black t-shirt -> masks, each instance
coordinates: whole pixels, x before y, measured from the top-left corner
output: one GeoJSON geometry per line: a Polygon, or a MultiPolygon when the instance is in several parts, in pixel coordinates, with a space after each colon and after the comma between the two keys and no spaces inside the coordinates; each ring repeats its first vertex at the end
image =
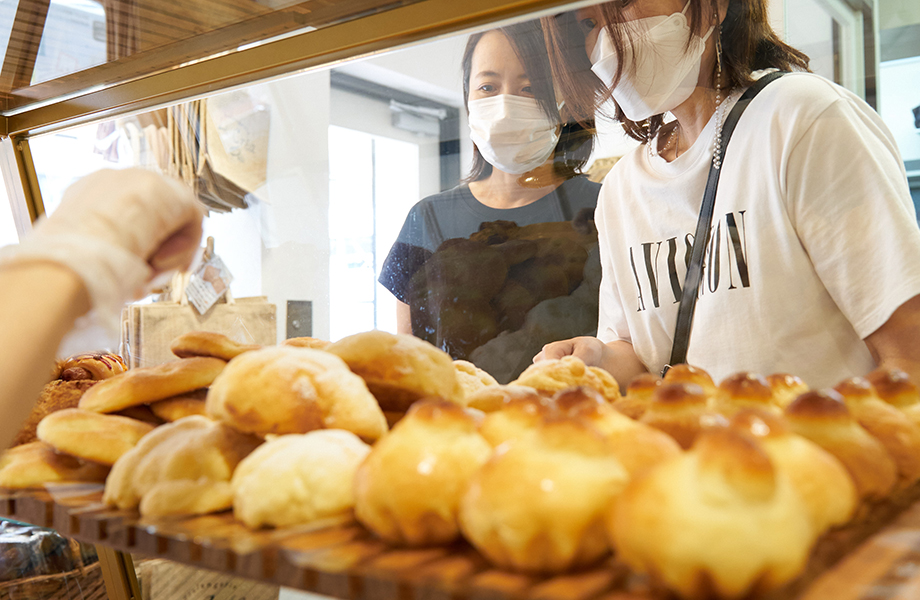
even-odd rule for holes
{"type": "Polygon", "coordinates": [[[496,209],[482,204],[473,195],[466,184],[421,200],[410,210],[398,237],[382,265],[379,282],[404,303],[408,303],[407,290],[412,277],[439,246],[449,239],[467,238],[481,229],[483,224],[499,221],[508,221],[520,226],[573,220],[587,209],[592,220],[601,184],[592,182],[582,175],[568,180],[547,195],[525,206],[507,209],[496,209]]]}

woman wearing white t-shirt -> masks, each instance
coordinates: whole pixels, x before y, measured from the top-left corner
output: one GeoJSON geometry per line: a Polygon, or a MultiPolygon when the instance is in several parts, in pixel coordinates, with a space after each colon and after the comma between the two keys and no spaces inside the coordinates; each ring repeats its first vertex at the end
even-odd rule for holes
{"type": "Polygon", "coordinates": [[[767,22],[766,0],[637,0],[603,4],[554,19],[557,31],[573,18],[584,33],[594,77],[570,68],[583,58],[560,46],[553,59],[571,70],[563,72],[561,86],[569,107],[587,112],[598,94],[614,99],[617,117],[642,145],[617,163],[603,184],[596,214],[603,268],[598,338],[583,337],[547,345],[534,361],[572,354],[610,371],[624,385],[642,371],[658,372],[669,362],[681,293],[707,178],[714,161],[721,164],[721,175],[686,362],[708,369],[717,380],[738,371],[797,373],[813,387],[830,386],[845,377],[865,374],[879,364],[903,369],[920,382],[920,236],[902,162],[893,138],[877,114],[853,93],[806,71],[807,57],[779,41],[767,22]],[[792,72],[767,85],[747,107],[722,157],[714,151],[726,116],[741,94],[770,68],[792,72]]]}

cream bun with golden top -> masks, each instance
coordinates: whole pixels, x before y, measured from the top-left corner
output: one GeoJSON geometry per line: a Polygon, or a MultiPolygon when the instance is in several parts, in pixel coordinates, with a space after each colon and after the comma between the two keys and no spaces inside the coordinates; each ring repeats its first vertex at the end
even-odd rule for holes
{"type": "Polygon", "coordinates": [[[514,381],[509,385],[519,385],[531,387],[538,390],[552,393],[572,387],[583,386],[592,388],[601,393],[608,402],[614,402],[620,398],[619,384],[608,372],[600,368],[587,366],[581,359],[574,356],[566,356],[560,359],[544,360],[531,365],[514,381]]]}
{"type": "Polygon", "coordinates": [[[729,423],[726,418],[708,407],[709,397],[701,386],[691,383],[668,383],[666,379],[664,384],[654,392],[652,401],[640,421],[671,436],[683,449],[689,449],[697,437],[705,428],[725,426],[729,423]]]}
{"type": "Polygon", "coordinates": [[[662,384],[662,379],[650,373],[644,373],[631,380],[627,387],[626,395],[613,403],[614,408],[626,416],[636,420],[640,419],[647,409],[655,392],[662,384]]]}
{"type": "Polygon", "coordinates": [[[717,390],[717,386],[708,372],[701,368],[685,364],[680,364],[672,367],[668,370],[663,379],[664,384],[686,383],[698,385],[707,397],[713,396],[717,390]]]}
{"type": "Polygon", "coordinates": [[[547,395],[531,387],[514,385],[497,385],[484,387],[473,393],[466,398],[465,403],[468,408],[473,408],[487,413],[500,410],[515,399],[534,398],[547,395]]]}
{"type": "Polygon", "coordinates": [[[783,409],[793,402],[797,397],[809,391],[808,385],[800,378],[796,376],[784,373],[769,374],[766,379],[768,383],[773,391],[773,400],[776,405],[783,409]]]}
{"type": "Polygon", "coordinates": [[[744,372],[735,374],[722,381],[719,385],[713,400],[712,405],[717,411],[729,417],[740,410],[746,408],[754,408],[771,412],[775,414],[781,414],[781,409],[774,401],[774,394],[772,388],[764,377],[753,373],[744,372]]]}
{"type": "Polygon", "coordinates": [[[510,400],[498,411],[487,413],[480,428],[480,432],[487,441],[494,447],[511,440],[515,440],[530,434],[542,421],[546,417],[556,412],[556,408],[549,397],[535,392],[510,400]]]}

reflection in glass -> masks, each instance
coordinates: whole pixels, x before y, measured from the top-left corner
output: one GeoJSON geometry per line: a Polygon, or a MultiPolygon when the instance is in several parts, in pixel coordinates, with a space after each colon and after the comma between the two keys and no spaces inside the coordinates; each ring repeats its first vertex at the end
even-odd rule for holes
{"type": "Polygon", "coordinates": [[[102,5],[92,0],[53,0],[49,7],[39,48],[32,73],[31,84],[39,83],[104,63],[106,59],[106,16],[102,5]]]}

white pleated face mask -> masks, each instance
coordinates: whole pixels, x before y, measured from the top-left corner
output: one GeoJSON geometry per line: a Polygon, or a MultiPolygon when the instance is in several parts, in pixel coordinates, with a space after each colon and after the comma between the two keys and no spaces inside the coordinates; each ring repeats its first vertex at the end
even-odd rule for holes
{"type": "Polygon", "coordinates": [[[530,171],[541,165],[551,157],[559,140],[559,123],[547,116],[537,99],[511,95],[500,95],[487,98],[473,100],[468,103],[470,136],[485,160],[495,168],[510,174],[522,174],[530,171]]]}
{"type": "MultiPolygon", "coordinates": [[[[714,28],[710,29],[703,38],[691,31],[686,14],[689,1],[682,11],[668,16],[659,16],[640,19],[617,25],[622,30],[627,43],[623,59],[624,71],[612,94],[627,118],[633,121],[641,121],[672,110],[687,100],[695,89],[699,78],[702,57],[706,43],[714,28]]],[[[602,28],[591,56],[592,70],[608,87],[612,86],[619,64],[618,57],[607,29],[602,28]]]]}

